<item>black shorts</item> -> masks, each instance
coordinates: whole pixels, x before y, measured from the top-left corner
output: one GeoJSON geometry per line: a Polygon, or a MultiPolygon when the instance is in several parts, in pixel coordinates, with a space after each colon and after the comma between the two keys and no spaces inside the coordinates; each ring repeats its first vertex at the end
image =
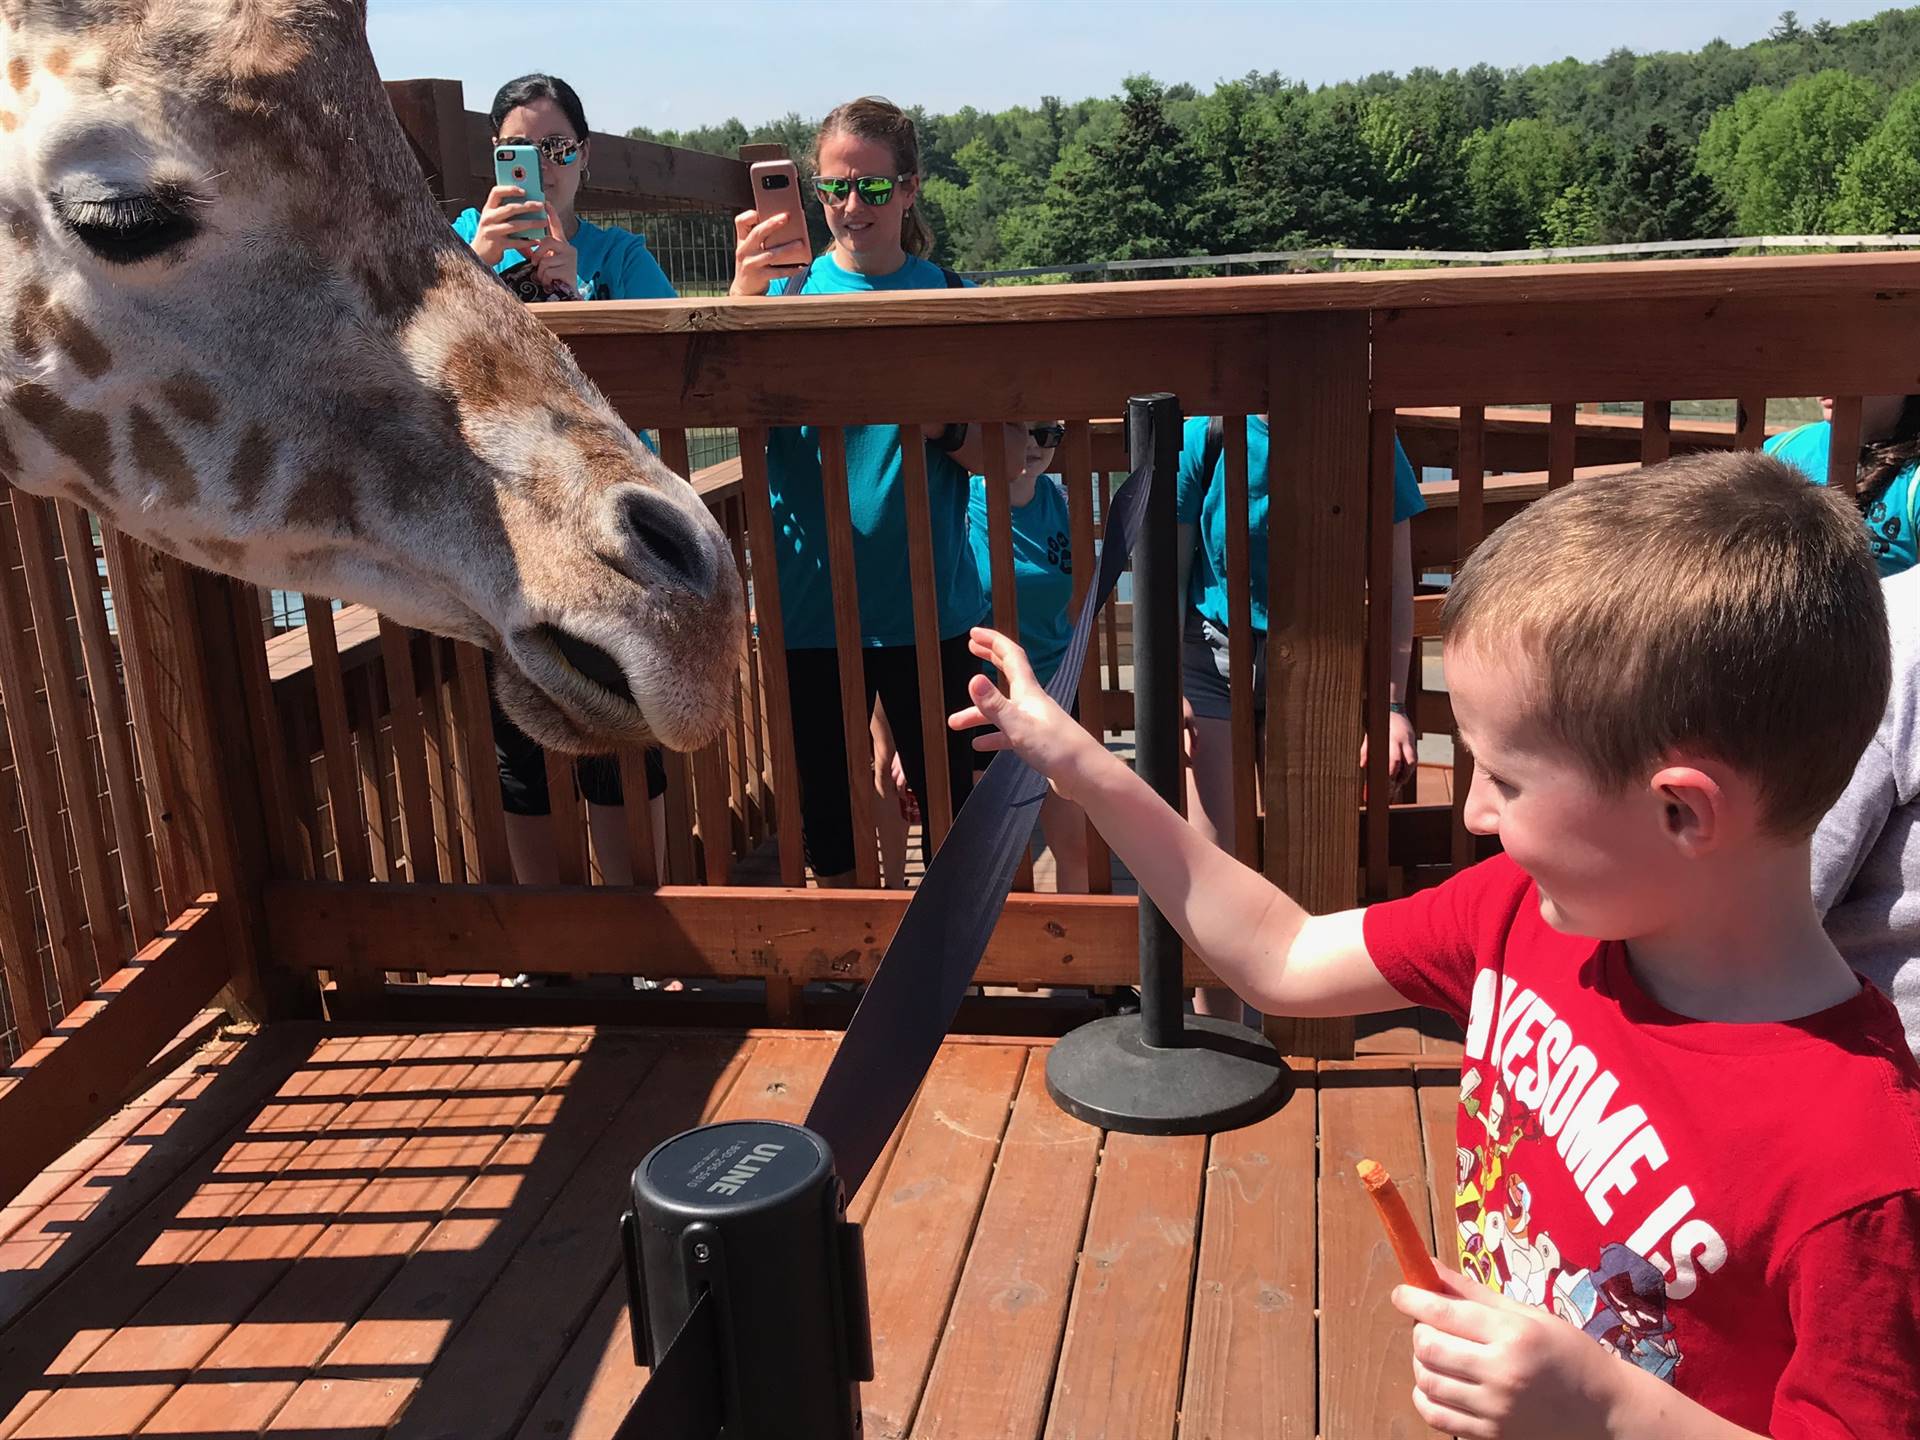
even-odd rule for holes
{"type": "MultiPolygon", "coordinates": [[[[854,870],[854,843],[836,649],[796,649],[786,653],[806,855],[817,876],[839,875],[854,870]]],[[[867,648],[862,650],[867,715],[877,695],[883,702],[910,788],[924,804],[927,782],[915,646],[867,648]]],[[[969,705],[967,682],[981,670],[964,633],[940,643],[942,701],[948,715],[969,705]]],[[[972,733],[947,732],[949,787],[955,814],[973,789],[972,733]]]]}
{"type": "MultiPolygon", "coordinates": [[[[508,719],[490,693],[492,727],[504,810],[511,815],[540,817],[552,813],[544,749],[508,719]]],[[[618,758],[611,755],[577,757],[574,770],[581,794],[591,804],[616,807],[624,803],[618,758]]],[[[665,794],[666,776],[662,753],[656,747],[645,751],[644,764],[649,799],[665,794]]]]}

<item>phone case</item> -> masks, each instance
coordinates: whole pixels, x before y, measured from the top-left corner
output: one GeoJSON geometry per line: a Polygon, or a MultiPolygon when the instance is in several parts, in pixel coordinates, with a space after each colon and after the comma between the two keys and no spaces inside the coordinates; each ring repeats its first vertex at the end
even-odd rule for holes
{"type": "MultiPolygon", "coordinates": [[[[495,185],[521,187],[529,202],[544,202],[545,198],[539,163],[540,157],[536,146],[504,145],[494,148],[495,185]]],[[[514,238],[532,240],[544,238],[547,233],[546,223],[542,220],[528,227],[512,232],[514,238]]]]}
{"type": "Polygon", "coordinates": [[[806,245],[809,240],[801,199],[800,181],[795,165],[789,160],[756,162],[750,169],[750,181],[758,220],[764,220],[785,212],[788,221],[767,241],[769,249],[796,239],[806,245]]]}

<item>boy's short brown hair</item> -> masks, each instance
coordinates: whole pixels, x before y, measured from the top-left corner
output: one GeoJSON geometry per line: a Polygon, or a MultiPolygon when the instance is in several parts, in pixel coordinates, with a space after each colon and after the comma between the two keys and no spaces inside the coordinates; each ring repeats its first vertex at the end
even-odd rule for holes
{"type": "Polygon", "coordinates": [[[1859,513],[1845,498],[1770,457],[1753,452],[1691,454],[1625,474],[1584,479],[1545,497],[1493,533],[1459,570],[1443,608],[1444,641],[1499,660],[1522,652],[1539,667],[1532,717],[1612,790],[1645,778],[1649,767],[1676,751],[1709,755],[1739,769],[1757,783],[1769,828],[1792,839],[1809,834],[1845,787],[1888,702],[1891,663],[1884,602],[1859,513]]]}

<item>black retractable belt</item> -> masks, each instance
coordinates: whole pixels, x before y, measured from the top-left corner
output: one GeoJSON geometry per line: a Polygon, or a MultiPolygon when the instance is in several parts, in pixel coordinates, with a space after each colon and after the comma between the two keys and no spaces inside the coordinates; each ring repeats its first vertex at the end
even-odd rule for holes
{"type": "MultiPolygon", "coordinates": [[[[998,920],[1048,782],[1010,751],[998,754],[963,806],[899,924],[828,1069],[803,1127],[773,1122],[729,1122],[690,1130],[654,1148],[636,1170],[622,1232],[637,1360],[654,1371],[616,1435],[622,1440],[850,1440],[861,1431],[857,1384],[873,1374],[859,1228],[845,1221],[845,1198],[863,1182],[935,1058],[998,920]]],[[[1109,503],[1098,569],[1048,693],[1065,707],[1077,686],[1096,613],[1115,588],[1144,517],[1155,467],[1149,458],[1134,470],[1109,503]]]]}

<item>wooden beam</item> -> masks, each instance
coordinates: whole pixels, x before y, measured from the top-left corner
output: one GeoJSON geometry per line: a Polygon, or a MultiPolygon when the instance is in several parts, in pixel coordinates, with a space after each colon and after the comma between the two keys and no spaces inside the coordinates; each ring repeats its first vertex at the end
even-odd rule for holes
{"type": "Polygon", "coordinates": [[[8,1140],[0,1150],[0,1203],[11,1198],[120,1102],[128,1085],[143,1072],[148,1062],[229,980],[231,961],[216,896],[207,895],[175,920],[10,1068],[19,1077],[0,1099],[0,1130],[8,1140]]]}
{"type": "MultiPolygon", "coordinates": [[[[377,953],[424,973],[564,971],[574,973],[855,981],[870,978],[911,897],[907,892],[733,887],[673,886],[654,891],[503,886],[342,885],[326,882],[285,882],[270,887],[267,897],[276,961],[299,970],[339,969],[345,955],[377,953]]],[[[975,976],[982,984],[1109,985],[1133,983],[1138,977],[1137,906],[1133,896],[1013,894],[975,976]]],[[[1188,984],[1212,983],[1211,973],[1191,954],[1187,960],[1188,984]]]]}

